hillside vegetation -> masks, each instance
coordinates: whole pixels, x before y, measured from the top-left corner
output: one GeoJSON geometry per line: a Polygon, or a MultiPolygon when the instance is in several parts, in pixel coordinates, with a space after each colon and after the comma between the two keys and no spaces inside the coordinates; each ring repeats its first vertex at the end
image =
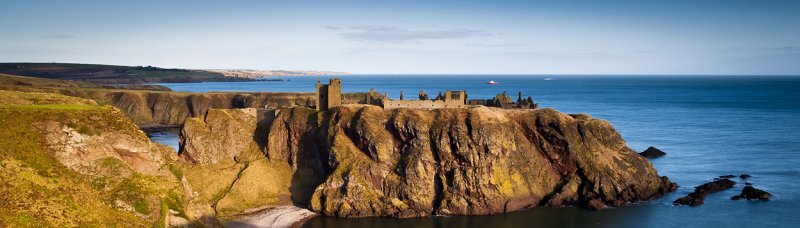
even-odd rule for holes
{"type": "Polygon", "coordinates": [[[170,69],[147,66],[129,66],[86,64],[58,63],[0,63],[0,73],[51,79],[72,80],[108,84],[134,84],[168,82],[200,82],[223,81],[249,81],[250,79],[243,78],[227,77],[220,73],[200,70],[176,69],[170,69]]]}
{"type": "Polygon", "coordinates": [[[170,210],[183,214],[184,196],[179,180],[163,167],[168,160],[174,159],[174,151],[165,146],[153,143],[131,122],[118,110],[110,106],[99,106],[94,101],[56,94],[0,91],[0,227],[71,227],[78,226],[101,227],[118,226],[122,224],[135,227],[152,226],[165,226],[170,210]]]}

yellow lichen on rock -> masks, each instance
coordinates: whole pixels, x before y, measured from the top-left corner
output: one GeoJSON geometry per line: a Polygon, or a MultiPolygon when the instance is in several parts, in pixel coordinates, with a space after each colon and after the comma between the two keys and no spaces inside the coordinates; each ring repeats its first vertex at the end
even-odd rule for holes
{"type": "Polygon", "coordinates": [[[438,214],[478,215],[515,211],[539,205],[580,205],[590,207],[602,204],[617,205],[658,196],[668,190],[664,184],[669,181],[658,176],[649,163],[631,152],[619,135],[606,121],[594,119],[587,115],[570,116],[551,109],[535,110],[507,110],[485,107],[466,109],[401,109],[383,110],[369,106],[348,105],[321,112],[304,112],[301,107],[281,111],[270,131],[268,157],[284,159],[294,166],[327,161],[330,171],[320,171],[328,177],[313,193],[310,204],[311,209],[325,215],[343,217],[385,216],[410,217],[438,214]],[[313,159],[296,159],[300,156],[313,159]]]}

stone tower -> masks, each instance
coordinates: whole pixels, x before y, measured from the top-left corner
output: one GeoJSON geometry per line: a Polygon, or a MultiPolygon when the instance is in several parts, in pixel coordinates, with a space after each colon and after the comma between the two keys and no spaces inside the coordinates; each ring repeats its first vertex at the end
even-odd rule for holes
{"type": "Polygon", "coordinates": [[[342,97],[341,90],[341,79],[330,79],[329,84],[321,84],[318,78],[316,86],[316,109],[319,111],[323,111],[333,107],[341,106],[341,101],[342,97]]]}

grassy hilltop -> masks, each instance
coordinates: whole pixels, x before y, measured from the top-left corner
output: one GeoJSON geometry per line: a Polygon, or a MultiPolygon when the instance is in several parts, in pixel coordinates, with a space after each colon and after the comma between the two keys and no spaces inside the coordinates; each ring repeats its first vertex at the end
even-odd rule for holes
{"type": "Polygon", "coordinates": [[[170,69],[148,66],[126,66],[91,64],[55,63],[0,63],[0,73],[8,74],[52,79],[73,80],[107,84],[127,84],[148,83],[171,82],[198,82],[221,81],[248,81],[251,79],[231,77],[227,77],[221,73],[200,70],[178,69],[170,69]]]}

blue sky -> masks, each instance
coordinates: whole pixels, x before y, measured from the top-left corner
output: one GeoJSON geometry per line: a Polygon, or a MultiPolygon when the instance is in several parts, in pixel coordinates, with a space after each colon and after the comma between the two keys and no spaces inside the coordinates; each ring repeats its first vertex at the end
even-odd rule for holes
{"type": "Polygon", "coordinates": [[[334,70],[354,73],[519,74],[743,74],[800,75],[800,1],[501,1],[384,1],[135,1],[27,1],[3,0],[0,7],[0,62],[66,62],[156,66],[174,68],[203,68],[334,70]]]}

